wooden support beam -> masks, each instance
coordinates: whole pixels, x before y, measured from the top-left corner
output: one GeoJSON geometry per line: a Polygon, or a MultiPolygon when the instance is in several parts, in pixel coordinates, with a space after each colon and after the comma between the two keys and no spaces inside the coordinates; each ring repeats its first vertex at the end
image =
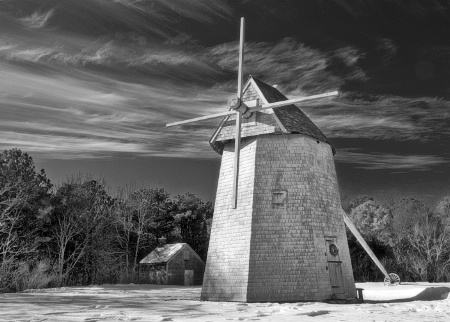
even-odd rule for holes
{"type": "MultiPolygon", "coordinates": [[[[249,108],[249,112],[261,111],[266,109],[275,108],[287,105],[299,103],[305,101],[323,98],[338,95],[338,91],[333,91],[335,92],[330,92],[322,94],[315,95],[304,97],[287,100],[273,103],[265,104],[261,106],[257,106],[249,108]]],[[[221,117],[234,115],[236,111],[228,111],[224,112],[195,118],[166,124],[166,127],[168,127],[185,124],[216,118],[221,117]]]]}
{"type": "Polygon", "coordinates": [[[342,213],[344,220],[345,223],[349,229],[373,261],[385,276],[386,278],[392,282],[391,278],[389,274],[382,264],[378,259],[371,249],[352,222],[345,212],[346,211],[342,210],[342,213]]]}
{"type": "Polygon", "coordinates": [[[220,123],[216,130],[212,136],[209,142],[212,144],[214,143],[216,139],[223,127],[225,123],[226,122],[227,122],[230,116],[226,116],[220,123]]]}

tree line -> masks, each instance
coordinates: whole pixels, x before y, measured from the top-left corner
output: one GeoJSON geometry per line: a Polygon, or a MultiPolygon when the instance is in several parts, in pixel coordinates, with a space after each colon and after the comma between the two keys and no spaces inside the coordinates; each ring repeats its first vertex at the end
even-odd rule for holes
{"type": "MultiPolygon", "coordinates": [[[[106,180],[95,180],[89,175],[79,175],[68,178],[60,185],[54,186],[47,177],[44,170],[36,171],[32,157],[18,149],[10,149],[0,154],[0,292],[55,286],[140,282],[138,271],[138,262],[157,246],[157,238],[164,236],[168,242],[187,242],[205,261],[213,213],[213,205],[189,193],[172,197],[162,188],[139,188],[130,184],[113,195],[108,192],[106,180]]],[[[345,211],[388,271],[398,273],[403,281],[450,281],[450,197],[443,198],[435,205],[429,205],[415,198],[399,198],[384,204],[369,195],[342,202],[345,211]]],[[[351,233],[347,233],[355,280],[361,282],[383,280],[384,276],[373,263],[351,233]]]]}
{"type": "MultiPolygon", "coordinates": [[[[343,202],[344,209],[389,273],[397,273],[403,281],[450,282],[450,197],[444,197],[435,204],[429,204],[414,198],[398,198],[384,204],[369,196],[363,196],[348,202],[343,202]]],[[[384,276],[372,262],[370,258],[364,251],[351,233],[347,230],[347,235],[352,261],[355,280],[361,282],[383,280],[384,276]]]]}
{"type": "Polygon", "coordinates": [[[138,267],[139,261],[157,246],[157,238],[165,236],[168,242],[187,242],[205,261],[209,237],[209,228],[213,213],[213,205],[209,202],[204,202],[194,195],[189,193],[172,197],[162,188],[139,188],[130,184],[113,195],[109,194],[105,180],[94,180],[90,175],[79,175],[68,178],[60,185],[54,186],[47,177],[44,170],[36,171],[32,157],[18,149],[10,149],[0,154],[0,292],[16,291],[24,289],[57,286],[139,282],[138,267]]]}

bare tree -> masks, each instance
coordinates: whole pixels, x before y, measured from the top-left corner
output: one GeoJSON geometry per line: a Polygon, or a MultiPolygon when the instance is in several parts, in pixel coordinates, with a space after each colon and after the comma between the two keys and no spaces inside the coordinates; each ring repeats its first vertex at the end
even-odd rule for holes
{"type": "Polygon", "coordinates": [[[39,233],[40,216],[46,214],[51,208],[49,205],[49,192],[51,188],[50,181],[47,179],[44,171],[36,172],[32,158],[26,153],[22,153],[19,149],[4,150],[0,155],[0,268],[2,272],[0,274],[0,287],[5,287],[6,284],[11,283],[11,276],[18,267],[21,261],[30,261],[31,255],[36,253],[39,243],[39,233]]]}
{"type": "Polygon", "coordinates": [[[79,175],[71,178],[58,189],[54,197],[55,208],[52,213],[52,221],[51,232],[56,244],[57,262],[57,270],[62,284],[65,283],[67,279],[76,266],[84,256],[92,238],[94,236],[98,226],[109,214],[111,201],[103,187],[98,181],[92,180],[89,176],[85,178],[79,175]]]}
{"type": "Polygon", "coordinates": [[[392,245],[393,250],[397,260],[404,268],[404,269],[422,280],[437,281],[450,277],[447,270],[450,266],[450,225],[448,213],[448,200],[444,199],[439,203],[434,212],[425,205],[416,200],[409,199],[404,208],[397,212],[403,218],[403,222],[397,219],[397,225],[394,226],[394,239],[392,245]]]}
{"type": "MultiPolygon", "coordinates": [[[[32,251],[24,246],[21,239],[25,236],[21,236],[19,231],[23,207],[24,209],[25,198],[24,193],[20,191],[13,196],[15,197],[6,198],[0,202],[1,211],[0,214],[0,241],[1,267],[3,271],[10,263],[14,261],[17,256],[32,251]]],[[[11,191],[11,187],[4,187],[0,192],[0,196],[4,196],[7,192],[11,191]]]]}
{"type": "Polygon", "coordinates": [[[154,237],[149,228],[152,226],[158,213],[162,211],[162,207],[167,199],[168,195],[163,189],[139,189],[130,195],[129,202],[133,210],[134,225],[133,225],[136,236],[136,242],[133,263],[133,270],[135,273],[137,266],[139,253],[142,246],[142,241],[144,237],[150,238],[154,237]]]}
{"type": "Polygon", "coordinates": [[[129,185],[119,192],[119,196],[116,201],[115,216],[115,220],[116,236],[119,247],[122,249],[125,260],[126,273],[128,278],[137,271],[138,261],[143,251],[155,241],[154,231],[159,231],[155,221],[159,214],[165,213],[165,208],[169,195],[162,189],[139,189],[133,185],[129,185]]]}
{"type": "Polygon", "coordinates": [[[123,189],[119,190],[118,196],[115,201],[114,214],[114,223],[115,233],[116,240],[121,251],[122,256],[125,260],[125,270],[126,278],[129,279],[130,269],[130,254],[131,250],[132,236],[134,232],[133,221],[133,210],[128,200],[129,196],[134,190],[134,185],[128,185],[123,189]]]}

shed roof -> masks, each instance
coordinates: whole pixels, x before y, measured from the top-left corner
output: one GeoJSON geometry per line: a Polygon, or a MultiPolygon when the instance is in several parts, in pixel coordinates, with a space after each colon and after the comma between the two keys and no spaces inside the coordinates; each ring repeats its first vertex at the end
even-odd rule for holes
{"type": "Polygon", "coordinates": [[[149,254],[138,263],[142,264],[159,264],[166,263],[180,250],[186,245],[188,244],[185,243],[177,243],[173,244],[167,244],[162,247],[158,247],[156,248],[149,254]]]}
{"type": "MultiPolygon", "coordinates": [[[[327,143],[332,147],[333,154],[335,154],[335,149],[331,143],[318,127],[295,105],[291,104],[273,109],[273,112],[285,129],[287,133],[293,133],[304,134],[327,143]]],[[[248,83],[253,80],[253,84],[257,86],[260,92],[268,103],[277,102],[287,100],[287,97],[275,88],[254,77],[250,76],[247,82],[248,83]]],[[[213,149],[221,155],[223,148],[223,142],[210,142],[213,149]]]]}

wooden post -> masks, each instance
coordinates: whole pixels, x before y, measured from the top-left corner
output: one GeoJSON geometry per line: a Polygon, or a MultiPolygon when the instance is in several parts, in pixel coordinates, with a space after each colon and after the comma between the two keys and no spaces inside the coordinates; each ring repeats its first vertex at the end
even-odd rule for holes
{"type": "Polygon", "coordinates": [[[385,276],[385,277],[391,281],[391,278],[388,273],[384,267],[370,248],[366,242],[345,212],[346,211],[342,210],[344,221],[347,226],[370,257],[373,261],[378,267],[385,276]]]}
{"type": "MultiPolygon", "coordinates": [[[[232,206],[232,207],[237,209],[238,186],[239,167],[240,153],[241,134],[242,120],[242,113],[238,111],[236,113],[235,144],[234,172],[232,206]]],[[[242,100],[243,78],[243,70],[244,50],[244,46],[245,24],[245,20],[242,16],[241,20],[240,31],[239,57],[238,80],[237,96],[240,101],[242,100]]]]}

